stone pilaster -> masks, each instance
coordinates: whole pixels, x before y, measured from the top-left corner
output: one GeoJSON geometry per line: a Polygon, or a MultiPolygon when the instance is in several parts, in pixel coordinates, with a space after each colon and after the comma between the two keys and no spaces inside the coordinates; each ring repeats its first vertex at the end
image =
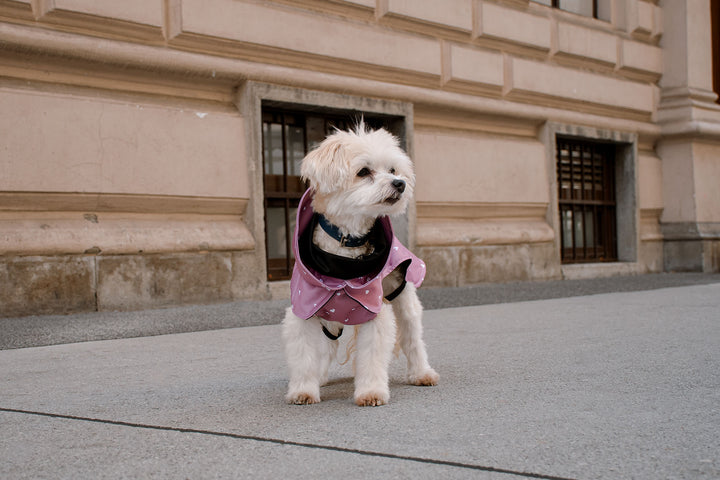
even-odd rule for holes
{"type": "Polygon", "coordinates": [[[665,56],[657,121],[662,127],[662,138],[656,147],[663,164],[663,193],[665,206],[661,220],[664,239],[665,269],[671,271],[720,271],[720,155],[720,105],[716,104],[717,96],[712,87],[712,55],[720,52],[712,52],[710,13],[710,0],[667,0],[662,2],[665,26],[661,42],[665,56]]]}

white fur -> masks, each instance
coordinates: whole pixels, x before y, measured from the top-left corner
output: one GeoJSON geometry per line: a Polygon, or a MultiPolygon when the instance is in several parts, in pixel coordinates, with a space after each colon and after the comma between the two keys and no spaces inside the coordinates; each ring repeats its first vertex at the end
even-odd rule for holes
{"type": "Polygon", "coordinates": [[[314,191],[313,209],[322,213],[346,235],[362,235],[369,230],[377,217],[385,215],[397,215],[404,212],[414,191],[415,179],[411,160],[399,147],[398,140],[385,130],[367,131],[362,124],[353,132],[339,131],[324,140],[317,149],[310,152],[302,162],[301,173],[314,191]],[[397,203],[390,205],[381,202],[396,193],[392,183],[395,179],[406,182],[405,190],[397,203]],[[357,173],[364,167],[369,168],[373,174],[367,177],[358,177],[357,173]]]}
{"type": "MultiPolygon", "coordinates": [[[[366,234],[379,216],[404,213],[414,190],[415,179],[411,160],[399,146],[397,139],[384,130],[368,131],[362,123],[352,132],[339,131],[330,136],[304,158],[300,171],[314,193],[313,210],[323,214],[346,235],[360,236],[366,234]],[[404,189],[401,193],[393,184],[395,180],[404,182],[404,189]]],[[[408,380],[414,385],[435,385],[439,377],[429,364],[422,336],[422,308],[414,286],[409,283],[390,305],[385,304],[376,318],[357,327],[355,362],[355,403],[361,406],[385,405],[389,399],[388,369],[396,339],[396,323],[399,343],[408,360],[408,380]]],[[[337,352],[337,341],[329,340],[322,331],[323,325],[335,334],[340,325],[314,317],[303,321],[288,308],[283,324],[283,335],[290,376],[286,401],[297,404],[309,404],[320,402],[320,386],[327,381],[328,369],[337,352]]],[[[345,248],[319,228],[313,234],[313,240],[320,248],[333,254],[354,257],[367,253],[366,247],[345,248]]],[[[382,283],[387,295],[399,284],[399,273],[393,272],[382,283]]]]}

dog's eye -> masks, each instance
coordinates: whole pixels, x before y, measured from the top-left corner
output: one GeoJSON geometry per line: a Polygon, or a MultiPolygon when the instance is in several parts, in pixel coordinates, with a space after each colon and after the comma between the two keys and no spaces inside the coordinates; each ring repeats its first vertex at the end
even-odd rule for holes
{"type": "Polygon", "coordinates": [[[371,171],[366,167],[363,168],[357,172],[357,176],[360,177],[365,177],[371,174],[371,171]]]}
{"type": "Polygon", "coordinates": [[[396,171],[395,168],[391,168],[389,171],[390,174],[395,174],[396,171]]]}

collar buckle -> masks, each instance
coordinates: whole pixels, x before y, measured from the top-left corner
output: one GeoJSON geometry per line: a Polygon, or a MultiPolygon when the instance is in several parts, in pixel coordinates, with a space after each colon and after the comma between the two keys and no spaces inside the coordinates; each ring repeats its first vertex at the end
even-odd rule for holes
{"type": "Polygon", "coordinates": [[[352,246],[357,246],[359,245],[355,245],[354,238],[350,236],[347,236],[343,235],[339,240],[339,242],[342,247],[348,247],[346,246],[354,247],[352,246]]]}
{"type": "Polygon", "coordinates": [[[318,218],[318,222],[322,229],[330,236],[339,242],[342,247],[348,247],[350,248],[364,246],[368,240],[368,235],[361,236],[359,237],[342,234],[337,226],[329,222],[325,216],[319,213],[318,218]]]}

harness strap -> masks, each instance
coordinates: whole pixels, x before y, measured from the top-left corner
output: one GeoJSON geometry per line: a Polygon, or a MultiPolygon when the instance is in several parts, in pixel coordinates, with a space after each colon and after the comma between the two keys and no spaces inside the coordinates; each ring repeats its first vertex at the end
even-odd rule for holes
{"type": "Polygon", "coordinates": [[[393,301],[396,297],[400,295],[404,289],[408,281],[404,280],[403,280],[399,287],[395,290],[389,294],[384,297],[388,301],[393,301]]]}
{"type": "Polygon", "coordinates": [[[333,335],[323,324],[322,329],[323,332],[329,339],[334,341],[339,339],[343,332],[343,328],[340,329],[337,335],[333,335]]]}

